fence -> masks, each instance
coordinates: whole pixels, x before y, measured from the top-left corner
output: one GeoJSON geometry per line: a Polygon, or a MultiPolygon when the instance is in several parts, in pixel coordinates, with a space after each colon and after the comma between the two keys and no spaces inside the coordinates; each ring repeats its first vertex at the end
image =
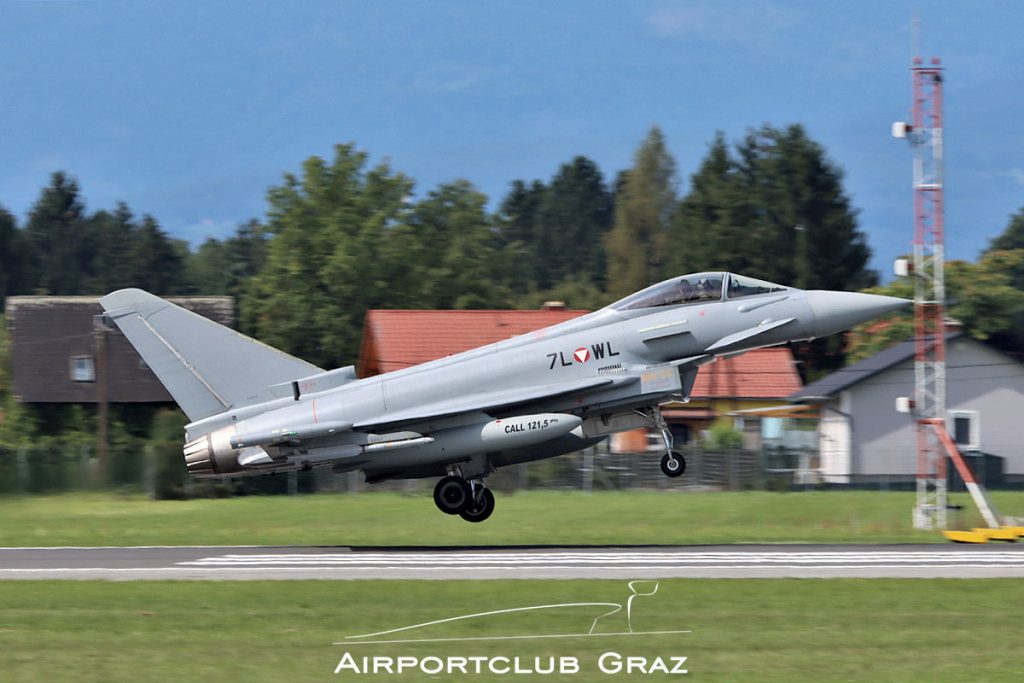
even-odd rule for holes
{"type": "MultiPolygon", "coordinates": [[[[105,477],[102,473],[92,445],[51,443],[16,449],[0,447],[0,494],[50,493],[101,488],[115,488],[147,494],[154,498],[181,498],[261,494],[286,494],[319,492],[354,493],[378,491],[429,492],[435,483],[433,479],[390,481],[367,486],[360,473],[334,473],[328,468],[279,475],[197,482],[185,470],[179,441],[145,442],[140,441],[111,449],[105,477]]],[[[775,449],[762,451],[716,451],[692,446],[682,450],[688,466],[683,476],[671,480],[660,471],[661,452],[612,453],[602,444],[592,449],[560,457],[503,468],[488,478],[488,485],[498,491],[541,489],[593,491],[609,491],[634,489],[747,490],[797,490],[828,487],[820,483],[815,469],[817,461],[813,453],[775,449]]],[[[913,477],[877,475],[869,482],[861,482],[853,487],[880,490],[912,488],[913,477]]]]}
{"type": "MultiPolygon", "coordinates": [[[[239,494],[259,494],[323,492],[428,491],[434,480],[397,480],[367,486],[360,473],[334,473],[330,469],[210,482],[196,482],[185,471],[179,443],[144,442],[111,449],[105,477],[92,445],[48,444],[12,449],[0,446],[0,493],[47,493],[95,489],[101,485],[145,493],[152,497],[167,498],[239,494]]],[[[600,446],[557,458],[503,468],[488,478],[488,486],[503,491],[538,489],[598,491],[603,490],[691,488],[731,490],[747,490],[771,485],[773,474],[764,468],[762,454],[748,451],[717,452],[697,449],[684,450],[688,471],[679,479],[670,479],[660,471],[660,452],[614,454],[600,446]]]]}

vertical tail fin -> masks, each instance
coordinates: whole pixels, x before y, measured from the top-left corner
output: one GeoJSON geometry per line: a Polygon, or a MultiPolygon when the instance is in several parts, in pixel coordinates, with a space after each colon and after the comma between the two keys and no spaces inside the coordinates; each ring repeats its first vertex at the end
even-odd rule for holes
{"type": "Polygon", "coordinates": [[[194,421],[237,407],[274,399],[269,386],[288,382],[321,372],[316,366],[291,356],[142,290],[122,289],[101,298],[100,302],[107,314],[123,333],[190,419],[194,421]]]}

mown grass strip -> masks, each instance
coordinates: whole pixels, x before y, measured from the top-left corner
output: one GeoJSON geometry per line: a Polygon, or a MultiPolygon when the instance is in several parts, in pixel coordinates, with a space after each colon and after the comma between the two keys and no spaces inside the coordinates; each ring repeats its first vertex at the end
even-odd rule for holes
{"type": "MultiPolygon", "coordinates": [[[[869,543],[944,542],[940,535],[911,528],[912,493],[888,492],[710,493],[660,492],[583,493],[540,491],[501,495],[493,518],[476,526],[437,511],[428,495],[405,496],[391,493],[253,497],[180,501],[149,501],[139,497],[118,497],[88,494],[0,498],[0,546],[118,545],[489,545],[576,544],[692,544],[810,542],[869,543]]],[[[1024,493],[1001,493],[994,496],[1000,512],[1024,514],[1024,493]]]]}
{"type": "MultiPolygon", "coordinates": [[[[348,636],[492,609],[556,603],[593,602],[624,603],[631,593],[624,581],[124,582],[0,582],[0,678],[7,683],[54,680],[97,681],[328,681],[343,654],[391,656],[518,656],[526,663],[537,657],[574,656],[580,661],[580,673],[570,677],[515,675],[514,680],[620,680],[600,672],[596,663],[603,652],[648,657],[688,656],[689,677],[705,681],[972,681],[1020,681],[1014,640],[1019,632],[1019,605],[1024,604],[1024,581],[1007,580],[665,580],[654,596],[635,599],[630,624],[621,611],[599,622],[598,632],[692,630],[689,634],[584,638],[371,645],[333,645],[348,636]]],[[[410,638],[450,638],[586,632],[594,614],[568,609],[447,623],[403,635],[410,638]]],[[[494,680],[496,676],[354,675],[348,671],[335,680],[494,680]]]]}

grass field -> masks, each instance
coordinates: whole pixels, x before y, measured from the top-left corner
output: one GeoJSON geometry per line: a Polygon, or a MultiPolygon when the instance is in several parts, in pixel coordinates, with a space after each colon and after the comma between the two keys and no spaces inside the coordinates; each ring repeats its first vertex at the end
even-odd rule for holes
{"type": "MultiPolygon", "coordinates": [[[[328,681],[345,650],[355,656],[518,656],[525,662],[536,656],[576,656],[581,673],[570,677],[513,675],[514,680],[618,680],[597,670],[598,657],[608,650],[631,656],[687,656],[688,678],[704,681],[766,682],[891,681],[1021,681],[1018,635],[1024,583],[1018,580],[676,580],[662,581],[656,596],[636,599],[632,619],[633,630],[693,630],[688,634],[484,642],[343,646],[332,645],[346,636],[486,610],[542,604],[596,601],[623,602],[628,594],[624,581],[364,582],[0,582],[0,679],[7,683],[50,681],[328,681]]],[[[444,625],[404,637],[457,637],[586,632],[592,614],[563,610],[444,625]]],[[[420,681],[430,678],[416,671],[397,676],[343,673],[339,679],[420,681]]],[[[597,632],[618,632],[626,627],[621,613],[602,620],[597,632]]],[[[458,677],[462,680],[494,680],[486,673],[458,677]]]]}
{"type": "MultiPolygon", "coordinates": [[[[539,491],[498,496],[498,509],[489,521],[476,525],[438,513],[428,495],[368,494],[254,497],[154,502],[139,498],[91,494],[0,498],[0,546],[109,545],[215,545],[219,544],[318,545],[694,544],[804,542],[942,542],[939,535],[910,528],[913,494],[890,492],[713,493],[661,492],[580,493],[539,491]]],[[[1003,514],[1024,514],[1024,492],[993,494],[996,505],[1003,514]]],[[[953,498],[970,506],[965,493],[953,498]]]]}

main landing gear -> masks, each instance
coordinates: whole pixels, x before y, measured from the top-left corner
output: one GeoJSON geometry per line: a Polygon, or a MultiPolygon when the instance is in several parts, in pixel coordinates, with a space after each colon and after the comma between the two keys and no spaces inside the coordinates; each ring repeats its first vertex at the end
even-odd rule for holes
{"type": "Polygon", "coordinates": [[[434,488],[434,501],[439,510],[447,514],[461,516],[464,520],[476,523],[481,522],[489,518],[495,508],[495,498],[492,492],[485,487],[482,480],[468,480],[458,474],[451,474],[441,479],[434,488]]]}

